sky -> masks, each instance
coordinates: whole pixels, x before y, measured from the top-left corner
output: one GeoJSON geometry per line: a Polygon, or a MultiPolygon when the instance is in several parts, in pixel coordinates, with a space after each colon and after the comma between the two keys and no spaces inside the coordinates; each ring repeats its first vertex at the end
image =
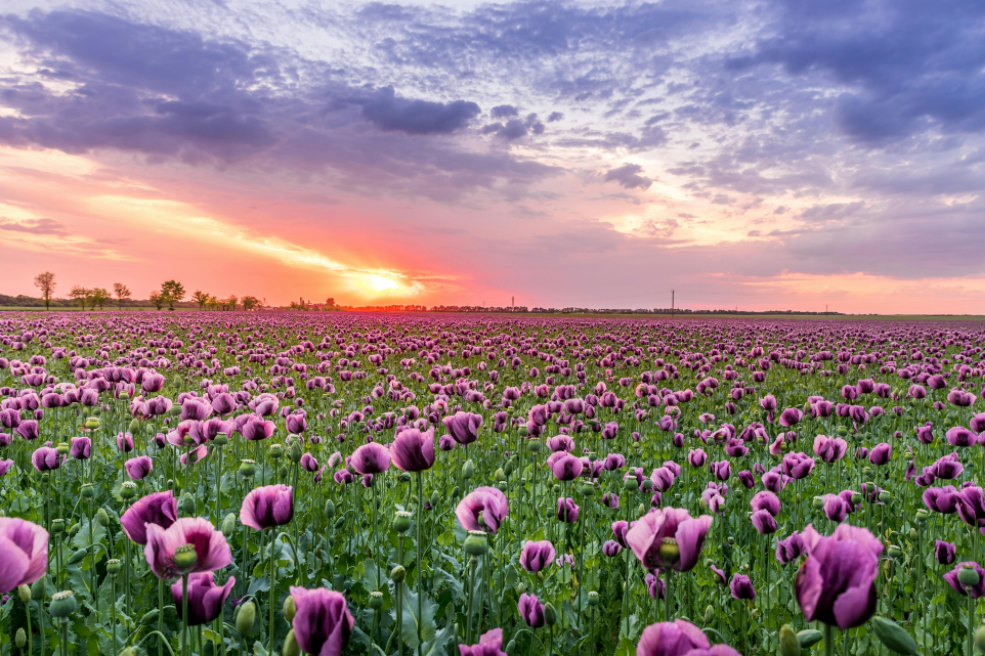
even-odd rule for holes
{"type": "Polygon", "coordinates": [[[56,272],[59,297],[74,285],[108,287],[123,281],[141,299],[169,278],[220,297],[252,294],[276,306],[300,298],[357,305],[403,304],[572,307],[647,308],[680,307],[892,313],[985,314],[985,9],[981,0],[729,0],[665,0],[658,2],[313,2],[306,0],[4,0],[0,19],[0,293],[38,295],[31,281],[41,270],[56,272]]]}

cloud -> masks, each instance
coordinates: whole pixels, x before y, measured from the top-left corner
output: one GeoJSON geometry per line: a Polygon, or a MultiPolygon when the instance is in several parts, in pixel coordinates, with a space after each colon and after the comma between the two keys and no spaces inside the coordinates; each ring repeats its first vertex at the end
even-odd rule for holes
{"type": "Polygon", "coordinates": [[[378,90],[368,98],[351,101],[362,107],[362,116],[381,130],[400,131],[414,135],[436,135],[449,134],[467,126],[471,120],[482,111],[475,102],[460,100],[444,103],[397,97],[392,85],[378,90]]]}
{"type": "Polygon", "coordinates": [[[481,130],[482,134],[492,134],[507,141],[514,141],[530,134],[539,135],[545,131],[545,125],[538,119],[537,114],[531,113],[523,120],[516,118],[508,120],[504,123],[500,122],[493,123],[483,126],[481,130]]]}
{"type": "Polygon", "coordinates": [[[519,115],[517,108],[511,105],[500,105],[495,107],[491,111],[491,116],[494,118],[504,118],[515,117],[519,115]]]}
{"type": "Polygon", "coordinates": [[[62,223],[48,218],[33,219],[29,218],[18,221],[7,220],[0,217],[0,230],[25,233],[36,235],[66,236],[68,232],[62,223]]]}
{"type": "Polygon", "coordinates": [[[647,177],[640,175],[643,170],[641,165],[629,163],[617,168],[607,171],[602,179],[607,182],[614,181],[618,183],[626,189],[639,188],[645,190],[649,188],[652,184],[653,180],[647,177]]]}

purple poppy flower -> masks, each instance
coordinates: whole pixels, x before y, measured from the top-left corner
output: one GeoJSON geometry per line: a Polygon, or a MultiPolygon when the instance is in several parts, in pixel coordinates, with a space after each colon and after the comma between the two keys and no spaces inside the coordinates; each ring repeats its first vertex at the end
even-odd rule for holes
{"type": "Polygon", "coordinates": [[[140,480],[146,477],[152,470],[153,466],[152,459],[148,456],[144,455],[128,460],[124,465],[128,476],[134,480],[140,480]]]}
{"type": "Polygon", "coordinates": [[[711,646],[707,637],[701,629],[687,621],[678,619],[671,622],[661,622],[650,625],[644,629],[637,646],[636,656],[686,656],[700,650],[708,650],[711,646]]]}
{"type": "Polygon", "coordinates": [[[362,445],[356,449],[350,458],[349,463],[356,472],[363,475],[370,474],[379,474],[387,470],[391,464],[390,451],[384,446],[375,442],[371,442],[362,445]]]}
{"type": "Polygon", "coordinates": [[[145,557],[152,571],[159,579],[169,580],[181,577],[182,571],[176,568],[174,561],[176,552],[179,548],[188,545],[194,546],[198,557],[196,562],[189,572],[203,572],[221,569],[232,563],[231,550],[223,535],[205,518],[180,518],[166,529],[156,524],[150,523],[146,524],[146,536],[145,557]]]}
{"type": "Polygon", "coordinates": [[[847,507],[845,501],[841,496],[832,494],[826,494],[822,496],[823,503],[822,507],[825,515],[830,521],[841,522],[845,519],[847,512],[847,507]]]}
{"type": "Polygon", "coordinates": [[[18,518],[0,517],[0,548],[4,556],[4,565],[0,570],[0,593],[7,593],[16,589],[21,585],[30,585],[42,577],[46,572],[48,552],[48,534],[45,529],[31,522],[18,518]]]}
{"type": "Polygon", "coordinates": [[[883,549],[883,544],[866,529],[840,524],[829,538],[822,536],[809,524],[801,534],[808,549],[808,557],[797,575],[795,585],[797,599],[807,621],[820,621],[829,625],[837,625],[842,631],[862,625],[875,613],[877,599],[874,581],[878,575],[879,557],[883,549]]]}
{"type": "Polygon", "coordinates": [[[323,588],[307,589],[291,586],[290,593],[297,609],[292,624],[298,645],[304,653],[319,656],[339,656],[348,643],[354,623],[354,619],[348,610],[344,596],[340,593],[323,588]]]}
{"type": "Polygon", "coordinates": [[[557,518],[561,521],[567,523],[576,523],[578,519],[580,509],[571,498],[562,498],[564,497],[558,499],[557,508],[557,518]]]}
{"type": "Polygon", "coordinates": [[[502,628],[495,628],[482,635],[478,644],[469,646],[470,645],[459,644],[460,656],[507,656],[502,647],[502,628]]]}
{"type": "Polygon", "coordinates": [[[548,460],[549,465],[555,477],[560,481],[569,481],[577,479],[581,474],[584,468],[584,463],[578,458],[563,451],[555,452],[548,460]]]}
{"type": "Polygon", "coordinates": [[[756,593],[751,581],[748,576],[736,573],[733,576],[729,584],[730,592],[733,599],[740,600],[754,600],[756,597],[756,593]]]}
{"type": "Polygon", "coordinates": [[[944,574],[943,578],[955,591],[964,596],[969,596],[974,599],[978,599],[985,596],[985,571],[976,562],[965,562],[960,564],[953,570],[944,574]],[[959,580],[958,574],[962,568],[969,568],[974,570],[978,575],[978,581],[975,585],[967,586],[959,580]]]}
{"type": "Polygon", "coordinates": [[[704,541],[713,520],[709,514],[692,519],[686,509],[664,508],[651,511],[638,520],[626,534],[626,541],[646,569],[667,569],[672,568],[678,571],[689,571],[696,564],[704,545],[704,541]],[[677,549],[668,548],[672,545],[677,549]]]}
{"type": "Polygon", "coordinates": [[[757,512],[761,510],[766,510],[770,515],[774,517],[779,513],[781,506],[780,499],[773,493],[769,491],[760,491],[754,495],[750,503],[753,512],[757,512]]]}
{"type": "Polygon", "coordinates": [[[423,432],[415,428],[408,428],[401,431],[390,446],[390,455],[394,465],[400,470],[408,472],[418,472],[430,469],[435,461],[434,436],[433,429],[423,432]]]}
{"type": "Polygon", "coordinates": [[[753,513],[751,517],[751,521],[755,529],[761,534],[773,534],[777,529],[777,524],[775,519],[771,513],[767,510],[763,509],[753,513]]]}
{"type": "Polygon", "coordinates": [[[257,488],[248,493],[243,501],[240,512],[240,520],[243,525],[248,526],[256,530],[262,530],[287,524],[293,519],[294,512],[293,489],[288,486],[280,484],[257,488]]]}
{"type": "Polygon", "coordinates": [[[58,469],[63,461],[63,456],[54,448],[47,446],[41,446],[32,453],[32,463],[35,469],[39,472],[45,472],[58,469]]]}
{"type": "Polygon", "coordinates": [[[610,557],[614,557],[622,551],[623,547],[617,542],[613,540],[607,540],[602,547],[602,551],[605,556],[610,557]]]}
{"type": "Polygon", "coordinates": [[[956,555],[956,548],[955,544],[936,539],[935,552],[935,557],[938,563],[942,565],[948,565],[954,562],[956,555]]]}
{"type": "Polygon", "coordinates": [[[131,541],[141,545],[147,545],[147,524],[154,524],[164,529],[169,528],[177,519],[177,501],[170,490],[146,495],[129,507],[120,518],[121,526],[131,541]]]}
{"type": "Polygon", "coordinates": [[[521,550],[520,557],[520,565],[528,572],[535,573],[540,571],[555,560],[556,552],[551,542],[547,540],[537,542],[533,542],[529,541],[525,542],[521,550]]]}
{"type": "Polygon", "coordinates": [[[496,488],[483,486],[475,489],[460,501],[456,508],[456,515],[462,525],[466,530],[475,531],[485,531],[496,533],[503,519],[509,512],[508,502],[504,494],[496,488]]]}
{"type": "Polygon", "coordinates": [[[71,440],[70,454],[72,458],[79,460],[85,460],[90,457],[91,449],[91,440],[87,437],[72,437],[71,440]]]}
{"type": "Polygon", "coordinates": [[[838,438],[830,438],[824,435],[818,435],[815,439],[813,445],[813,452],[824,462],[830,464],[842,459],[846,455],[848,448],[848,444],[844,439],[838,438]]]}
{"type": "Polygon", "coordinates": [[[520,595],[518,606],[518,610],[521,617],[528,626],[534,629],[544,626],[545,622],[544,609],[544,605],[540,603],[536,595],[524,593],[520,595]]]}
{"type": "Polygon", "coordinates": [[[481,415],[465,412],[458,412],[453,415],[442,419],[448,433],[460,444],[468,444],[474,442],[478,439],[478,432],[482,425],[483,419],[481,415]]]}
{"type": "MultiPolygon", "coordinates": [[[[230,577],[223,586],[215,586],[213,572],[200,572],[192,574],[188,577],[188,593],[187,622],[189,626],[197,626],[210,623],[220,616],[224,604],[236,581],[235,577],[230,577]]],[[[182,582],[178,581],[171,586],[173,600],[176,608],[181,612],[183,608],[182,582]]]]}
{"type": "Polygon", "coordinates": [[[870,451],[869,458],[870,463],[877,466],[881,466],[887,464],[890,460],[892,456],[892,448],[891,444],[885,443],[878,444],[870,451]]]}
{"type": "Polygon", "coordinates": [[[798,533],[794,533],[784,540],[778,540],[775,554],[778,561],[782,564],[786,564],[795,560],[807,552],[807,547],[802,536],[798,533]]]}
{"type": "Polygon", "coordinates": [[[702,449],[690,449],[688,456],[688,463],[693,467],[703,467],[707,459],[707,453],[702,449]]]}
{"type": "Polygon", "coordinates": [[[812,471],[815,465],[815,460],[803,452],[792,452],[784,455],[782,462],[783,473],[791,478],[795,480],[806,478],[812,471]]]}

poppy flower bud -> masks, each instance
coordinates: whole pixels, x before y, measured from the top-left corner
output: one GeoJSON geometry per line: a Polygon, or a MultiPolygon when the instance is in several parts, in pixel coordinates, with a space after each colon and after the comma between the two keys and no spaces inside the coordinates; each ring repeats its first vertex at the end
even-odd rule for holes
{"type": "Polygon", "coordinates": [[[974,643],[977,649],[981,651],[985,651],[985,625],[981,625],[976,631],[974,635],[974,643]]]}
{"type": "Polygon", "coordinates": [[[435,490],[432,494],[430,502],[432,508],[436,508],[440,500],[440,494],[435,490]]]}
{"type": "MultiPolygon", "coordinates": [[[[300,656],[301,651],[295,637],[294,629],[292,628],[286,636],[282,650],[282,656],[300,656]]],[[[292,599],[289,596],[288,599],[292,599]]]]}
{"type": "Polygon", "coordinates": [[[96,523],[105,528],[110,525],[110,519],[104,508],[99,508],[95,515],[95,519],[96,523]]]}
{"type": "MultiPolygon", "coordinates": [[[[43,576],[32,584],[30,588],[31,592],[31,598],[35,601],[39,602],[44,599],[46,592],[46,586],[47,576],[43,576]]],[[[108,562],[107,564],[107,570],[108,568],[108,562]]]]}
{"type": "Polygon", "coordinates": [[[29,586],[25,585],[20,585],[17,589],[18,597],[22,603],[27,604],[31,599],[31,590],[29,586]]]}
{"type": "Polygon", "coordinates": [[[255,622],[256,614],[256,605],[251,601],[243,604],[238,608],[235,617],[235,626],[237,633],[241,636],[247,636],[252,630],[255,622]]]}
{"type": "Polygon", "coordinates": [[[74,592],[66,590],[54,593],[52,596],[52,600],[49,606],[49,612],[52,617],[61,618],[67,617],[77,610],[78,604],[74,597],[74,592]]]}
{"type": "Polygon", "coordinates": [[[705,610],[704,615],[704,624],[709,625],[714,621],[715,615],[715,609],[712,605],[708,605],[705,610]]]}
{"type": "Polygon", "coordinates": [[[911,528],[908,533],[908,536],[911,541],[913,541],[917,540],[919,536],[919,533],[915,528],[911,528]]]}
{"type": "Polygon", "coordinates": [[[822,640],[823,636],[821,631],[813,629],[806,629],[797,633],[797,639],[803,649],[808,649],[822,640]]]}
{"type": "Polygon", "coordinates": [[[26,644],[27,640],[26,633],[23,628],[18,628],[18,629],[15,635],[15,644],[18,649],[23,649],[26,644]]]}
{"type": "Polygon", "coordinates": [[[521,582],[519,582],[516,589],[518,595],[521,595],[525,593],[527,588],[526,587],[525,583],[521,582]]]}
{"type": "Polygon", "coordinates": [[[132,499],[136,494],[136,484],[131,481],[126,481],[122,483],[120,490],[120,497],[125,500],[132,499]]]}
{"type": "Polygon", "coordinates": [[[74,565],[79,563],[83,561],[87,554],[87,549],[79,549],[71,555],[68,561],[68,565],[74,565]]]}
{"type": "Polygon", "coordinates": [[[406,578],[406,571],[403,566],[397,565],[391,570],[390,577],[391,580],[396,583],[402,583],[406,578]]]}
{"type": "Polygon", "coordinates": [[[493,477],[498,481],[500,481],[506,478],[505,472],[502,468],[498,468],[494,473],[493,477]]]}
{"type": "Polygon", "coordinates": [[[469,531],[464,544],[465,552],[473,556],[481,556],[488,552],[488,542],[485,531],[469,531]]]}
{"type": "Polygon", "coordinates": [[[516,649],[515,636],[507,645],[506,652],[507,654],[512,653],[516,653],[515,650],[516,649]]]}
{"type": "Polygon", "coordinates": [[[398,478],[401,483],[410,483],[411,481],[411,475],[407,472],[401,472],[398,478]]]}
{"type": "Polygon", "coordinates": [[[399,533],[404,533],[410,529],[411,525],[411,515],[409,512],[401,511],[396,511],[392,525],[393,529],[399,533]]]}
{"type": "Polygon", "coordinates": [[[251,460],[241,460],[241,464],[239,470],[240,475],[245,478],[249,478],[254,476],[256,471],[256,465],[255,461],[251,460]]]}
{"type": "Polygon", "coordinates": [[[120,652],[120,656],[136,656],[136,650],[132,647],[127,647],[120,652]]]}
{"type": "Polygon", "coordinates": [[[135,435],[138,433],[140,426],[140,422],[138,418],[133,418],[130,423],[128,427],[128,432],[135,435]]]}
{"type": "Polygon", "coordinates": [[[640,516],[644,515],[646,511],[646,508],[643,503],[638,506],[637,513],[637,515],[640,516]]]}
{"type": "Polygon", "coordinates": [[[796,634],[788,623],[780,627],[779,638],[779,650],[780,656],[800,656],[802,652],[802,648],[796,634]]]}
{"type": "Polygon", "coordinates": [[[327,499],[324,507],[323,514],[329,519],[333,518],[336,513],[336,507],[334,502],[330,499],[327,499]]]}
{"type": "Polygon", "coordinates": [[[462,476],[466,479],[470,479],[474,474],[475,466],[472,460],[468,459],[464,464],[462,470],[462,476]]]}
{"type": "Polygon", "coordinates": [[[503,469],[504,474],[503,478],[507,478],[513,474],[514,468],[512,461],[507,461],[503,469]]]}
{"type": "Polygon", "coordinates": [[[221,528],[223,535],[227,537],[233,536],[234,531],[235,533],[237,516],[233,513],[229,513],[223,520],[221,528]]]}
{"type": "Polygon", "coordinates": [[[958,581],[965,587],[978,585],[980,579],[979,574],[971,565],[963,564],[957,575],[958,581]]]}
{"type": "Polygon", "coordinates": [[[917,646],[915,641],[909,633],[895,622],[880,616],[874,616],[871,621],[875,634],[879,639],[890,651],[907,656],[912,656],[917,653],[917,646]]]}
{"type": "Polygon", "coordinates": [[[289,624],[292,623],[297,611],[296,604],[292,596],[288,595],[283,603],[282,612],[286,620],[289,624]]]}
{"type": "Polygon", "coordinates": [[[557,612],[551,603],[547,603],[544,607],[544,615],[545,621],[547,625],[553,627],[557,622],[557,612]]]}
{"type": "Polygon", "coordinates": [[[196,514],[197,506],[195,497],[189,493],[187,493],[182,496],[182,510],[185,516],[193,516],[196,514]]]}

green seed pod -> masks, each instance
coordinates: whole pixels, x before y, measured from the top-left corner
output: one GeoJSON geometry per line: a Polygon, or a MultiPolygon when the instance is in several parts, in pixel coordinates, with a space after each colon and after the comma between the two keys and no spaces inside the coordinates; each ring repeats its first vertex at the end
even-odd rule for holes
{"type": "Polygon", "coordinates": [[[56,451],[61,455],[66,455],[70,452],[71,448],[68,443],[63,442],[56,445],[56,451]]]}
{"type": "Polygon", "coordinates": [[[120,652],[120,656],[136,656],[136,649],[132,647],[127,647],[120,652]]]}
{"type": "Polygon", "coordinates": [[[256,605],[251,601],[240,605],[235,615],[235,626],[237,633],[241,636],[247,636],[252,630],[255,622],[256,614],[256,605]]]}
{"type": "Polygon", "coordinates": [[[822,508],[824,503],[822,498],[818,496],[814,496],[812,500],[812,507],[818,510],[822,508]]]}
{"type": "Polygon", "coordinates": [[[899,546],[895,545],[890,545],[887,550],[887,556],[894,559],[899,558],[902,552],[899,546]]]}
{"type": "Polygon", "coordinates": [[[22,649],[26,646],[27,638],[26,633],[23,628],[18,628],[18,629],[15,635],[15,644],[17,648],[22,649]]]}
{"type": "Polygon", "coordinates": [[[95,491],[90,483],[86,483],[81,486],[80,491],[80,496],[85,499],[90,499],[94,497],[95,491]]]}
{"type": "Polygon", "coordinates": [[[470,479],[474,474],[475,466],[472,460],[468,459],[464,464],[462,468],[462,476],[466,479],[470,479]]]}
{"type": "Polygon", "coordinates": [[[528,429],[526,425],[521,425],[518,429],[518,433],[520,437],[527,437],[529,433],[528,429]]]}
{"type": "Polygon", "coordinates": [[[128,500],[134,498],[136,494],[136,484],[132,481],[126,481],[121,485],[120,492],[120,497],[125,500],[128,500]]]}
{"type": "Polygon", "coordinates": [[[789,624],[785,624],[780,628],[779,637],[779,652],[780,656],[800,656],[802,651],[802,647],[798,639],[797,635],[789,624]]]}
{"type": "MultiPolygon", "coordinates": [[[[91,416],[85,419],[84,426],[86,430],[94,430],[99,429],[100,423],[99,417],[91,416]]],[[[180,413],[180,406],[179,411],[180,413]]]]}
{"type": "Polygon", "coordinates": [[[194,545],[187,544],[178,547],[175,551],[173,562],[176,568],[182,571],[189,571],[198,563],[198,555],[194,545]]]}
{"type": "Polygon", "coordinates": [[[640,487],[635,478],[629,477],[624,479],[624,489],[631,491],[636,490],[640,487]]]}
{"type": "Polygon", "coordinates": [[[43,576],[43,577],[34,582],[31,586],[31,598],[35,601],[39,602],[43,600],[46,593],[46,584],[47,576],[43,576]]]}
{"type": "Polygon", "coordinates": [[[889,491],[884,490],[879,493],[878,497],[881,502],[885,504],[890,502],[892,496],[889,491]]]}
{"type": "Polygon", "coordinates": [[[110,523],[110,519],[107,513],[104,508],[99,508],[95,514],[95,522],[101,526],[108,527],[110,523]]]}
{"type": "Polygon", "coordinates": [[[57,535],[65,531],[65,519],[52,519],[50,527],[50,532],[57,535]]]}
{"type": "Polygon", "coordinates": [[[544,609],[544,613],[545,621],[547,625],[553,627],[557,622],[557,612],[551,603],[546,603],[544,609]]]}
{"type": "Polygon", "coordinates": [[[222,447],[228,444],[229,440],[227,433],[218,433],[213,441],[214,446],[222,447]]]}
{"type": "Polygon", "coordinates": [[[594,591],[589,591],[588,596],[588,602],[589,606],[597,606],[599,602],[599,597],[598,592],[593,590],[594,591]]]}
{"type": "Polygon", "coordinates": [[[921,508],[917,510],[915,514],[915,518],[918,524],[923,525],[927,521],[929,514],[926,509],[921,508]]]}
{"type": "Polygon", "coordinates": [[[978,584],[980,580],[980,577],[976,570],[969,566],[962,566],[957,575],[958,581],[965,586],[973,586],[978,584]]]}
{"type": "Polygon", "coordinates": [[[293,627],[286,636],[282,650],[282,656],[300,656],[301,652],[300,648],[296,640],[293,627]]]}
{"type": "Polygon", "coordinates": [[[384,601],[382,591],[375,590],[370,592],[369,603],[369,607],[373,610],[379,610],[383,605],[384,601]]]}
{"type": "Polygon", "coordinates": [[[239,474],[245,478],[249,478],[254,476],[256,472],[256,465],[255,461],[247,459],[242,460],[239,469],[239,474]]]}
{"type": "Polygon", "coordinates": [[[277,460],[284,456],[284,447],[280,444],[273,444],[269,447],[268,452],[271,459],[277,460]]]}
{"type": "Polygon", "coordinates": [[[234,534],[237,524],[237,516],[233,513],[229,513],[222,521],[221,530],[224,536],[228,538],[234,534]]]}
{"type": "Polygon", "coordinates": [[[861,502],[863,497],[861,493],[857,491],[853,491],[852,493],[851,500],[852,498],[852,503],[856,505],[860,503],[861,502]]]}
{"type": "Polygon", "coordinates": [[[396,511],[392,525],[393,529],[397,532],[402,534],[409,530],[411,527],[412,522],[410,513],[403,511],[396,511]]]}
{"type": "Polygon", "coordinates": [[[647,492],[651,490],[653,486],[653,481],[650,479],[644,479],[641,486],[643,491],[647,492]]]}
{"type": "Polygon", "coordinates": [[[398,565],[391,569],[390,576],[391,580],[398,584],[403,582],[406,578],[406,569],[402,566],[398,565]]]}
{"type": "Polygon", "coordinates": [[[192,516],[196,515],[197,505],[195,497],[189,493],[187,493],[182,496],[182,511],[185,516],[192,516]]]}
{"type": "Polygon", "coordinates": [[[72,554],[67,561],[69,565],[75,565],[84,560],[87,554],[87,549],[80,549],[72,554]]]}
{"type": "Polygon", "coordinates": [[[488,552],[489,547],[486,533],[481,531],[469,531],[464,544],[465,552],[473,556],[481,556],[488,552]]]}
{"type": "Polygon", "coordinates": [[[140,621],[142,625],[151,625],[155,623],[160,613],[160,609],[152,609],[143,615],[140,621]]]}
{"type": "Polygon", "coordinates": [[[874,616],[871,621],[875,633],[884,646],[892,651],[905,656],[912,656],[917,653],[917,646],[915,641],[911,635],[904,629],[894,622],[886,618],[879,616],[874,616]]]}
{"type": "Polygon", "coordinates": [[[21,584],[23,585],[18,586],[17,591],[18,597],[22,603],[27,604],[31,599],[31,590],[29,586],[21,584]]]}
{"type": "Polygon", "coordinates": [[[542,450],[543,446],[539,439],[530,439],[527,443],[527,448],[531,453],[536,453],[542,450]]]}
{"type": "Polygon", "coordinates": [[[325,503],[323,513],[327,519],[331,519],[335,516],[336,512],[336,507],[334,502],[329,498],[325,503]]]}
{"type": "Polygon", "coordinates": [[[507,481],[503,480],[502,480],[497,483],[495,487],[500,490],[500,491],[505,493],[508,489],[508,485],[507,481]]]}
{"type": "Polygon", "coordinates": [[[795,634],[800,645],[804,649],[808,649],[822,640],[823,636],[822,631],[810,629],[806,629],[795,634]]]}
{"type": "Polygon", "coordinates": [[[57,592],[52,595],[52,600],[49,606],[49,612],[52,617],[59,618],[66,618],[77,610],[78,604],[72,591],[67,590],[57,592]]]}
{"type": "Polygon", "coordinates": [[[292,623],[297,611],[295,602],[292,596],[288,595],[285,599],[282,608],[282,612],[286,621],[290,624],[292,623]]]}

